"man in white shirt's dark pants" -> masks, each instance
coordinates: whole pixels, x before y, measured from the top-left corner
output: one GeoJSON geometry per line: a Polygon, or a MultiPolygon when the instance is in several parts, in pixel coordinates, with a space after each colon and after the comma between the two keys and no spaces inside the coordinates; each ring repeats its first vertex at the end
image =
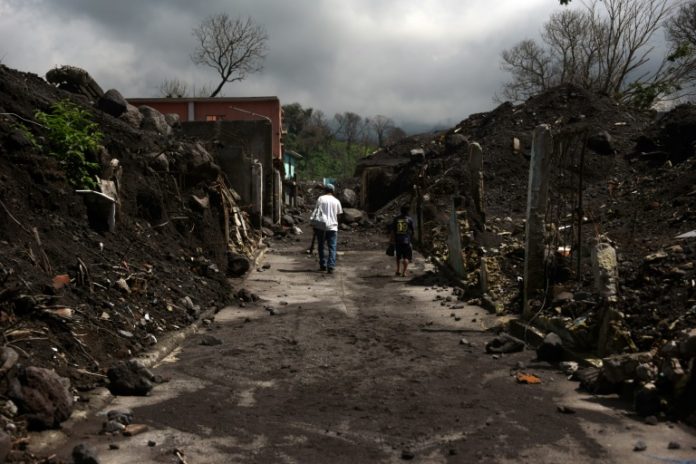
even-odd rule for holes
{"type": "Polygon", "coordinates": [[[317,231],[319,262],[321,271],[326,271],[333,274],[336,264],[336,254],[338,223],[338,215],[343,213],[342,207],[340,202],[334,195],[335,187],[328,183],[325,187],[325,194],[319,197],[316,204],[315,209],[321,209],[326,219],[326,226],[324,231],[317,231]],[[324,246],[326,243],[328,250],[328,257],[327,255],[324,246]]]}

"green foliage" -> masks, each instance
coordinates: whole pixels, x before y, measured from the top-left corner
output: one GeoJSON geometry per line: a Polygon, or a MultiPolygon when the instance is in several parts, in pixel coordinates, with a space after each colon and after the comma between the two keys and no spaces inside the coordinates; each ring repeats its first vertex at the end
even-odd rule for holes
{"type": "Polygon", "coordinates": [[[50,114],[39,110],[35,114],[36,120],[48,130],[48,137],[50,154],[58,159],[65,168],[68,180],[74,188],[96,188],[95,176],[99,168],[99,164],[89,160],[89,156],[94,156],[98,149],[102,136],[97,124],[91,120],[89,112],[67,100],[63,100],[52,104],[50,114]]]}
{"type": "Polygon", "coordinates": [[[298,162],[298,177],[305,180],[312,179],[320,179],[326,177],[339,179],[339,180],[353,177],[358,160],[363,157],[371,151],[373,147],[357,144],[352,145],[349,152],[346,151],[346,142],[340,141],[334,139],[322,146],[317,146],[307,152],[303,153],[303,159],[298,162]]]}
{"type": "Polygon", "coordinates": [[[630,92],[630,103],[638,108],[645,109],[651,108],[657,101],[661,95],[669,94],[679,90],[680,89],[670,83],[662,82],[656,82],[654,83],[646,84],[634,83],[629,85],[628,92],[630,92]]]}

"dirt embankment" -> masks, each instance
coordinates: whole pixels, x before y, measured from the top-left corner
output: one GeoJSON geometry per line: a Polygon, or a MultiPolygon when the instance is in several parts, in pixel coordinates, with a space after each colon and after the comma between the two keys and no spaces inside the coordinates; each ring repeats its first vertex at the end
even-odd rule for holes
{"type": "MultiPolygon", "coordinates": [[[[24,371],[29,366],[50,368],[71,381],[72,387],[81,391],[105,383],[105,369],[117,360],[130,358],[158,341],[165,333],[187,326],[206,310],[223,307],[231,298],[226,276],[229,246],[225,236],[225,208],[231,200],[211,158],[200,144],[136,127],[97,109],[87,97],[60,90],[37,76],[0,66],[0,251],[0,323],[5,347],[20,355],[8,373],[4,368],[0,396],[13,397],[6,391],[15,376],[25,382],[24,371]],[[36,123],[36,111],[51,112],[52,104],[67,100],[86,112],[102,134],[100,150],[87,152],[87,161],[97,163],[100,178],[113,180],[118,190],[115,228],[112,232],[89,213],[84,197],[76,193],[65,165],[49,154],[50,133],[36,123]]],[[[27,406],[17,399],[18,415],[0,416],[0,428],[15,421],[21,430],[27,406]]],[[[249,236],[249,243],[242,244],[239,252],[251,252],[256,240],[249,236]]]]}

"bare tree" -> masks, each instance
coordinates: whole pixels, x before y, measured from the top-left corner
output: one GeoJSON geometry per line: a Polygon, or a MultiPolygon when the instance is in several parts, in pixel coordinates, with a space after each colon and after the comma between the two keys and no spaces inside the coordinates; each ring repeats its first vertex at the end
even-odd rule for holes
{"type": "Polygon", "coordinates": [[[692,0],[689,2],[681,5],[678,11],[670,20],[667,27],[669,39],[672,43],[696,48],[696,0],[692,0]]]}
{"type": "Polygon", "coordinates": [[[361,116],[355,113],[349,112],[342,113],[336,113],[334,117],[337,127],[335,133],[337,137],[345,141],[346,147],[346,153],[350,153],[353,145],[360,140],[364,133],[366,126],[365,122],[361,116]]]}
{"type": "Polygon", "coordinates": [[[502,68],[510,72],[513,79],[503,87],[503,94],[513,100],[520,100],[556,85],[566,83],[573,83],[593,91],[648,106],[657,98],[678,88],[685,75],[689,63],[679,63],[679,67],[667,56],[655,65],[649,63],[655,52],[651,40],[671,13],[670,1],[665,0],[591,0],[580,10],[566,10],[552,15],[542,32],[542,44],[527,39],[502,53],[502,68]]]}
{"type": "Polygon", "coordinates": [[[177,79],[166,79],[160,84],[159,88],[159,92],[160,96],[167,98],[182,98],[188,96],[188,85],[184,82],[177,79]]]}
{"type": "Polygon", "coordinates": [[[217,87],[211,92],[210,97],[216,97],[227,82],[241,81],[246,78],[248,74],[261,71],[267,50],[267,41],[268,37],[264,27],[256,23],[250,18],[232,18],[226,14],[219,14],[208,18],[192,31],[198,42],[198,46],[191,57],[194,63],[211,67],[216,70],[221,80],[217,87]]]}
{"type": "Polygon", "coordinates": [[[377,143],[380,148],[384,146],[385,138],[386,135],[390,129],[394,128],[394,121],[386,116],[381,115],[377,115],[371,119],[370,119],[369,123],[372,129],[375,133],[377,138],[377,143]]]}
{"type": "Polygon", "coordinates": [[[386,134],[385,141],[385,145],[390,145],[400,141],[408,136],[405,131],[399,127],[393,127],[388,130],[386,134]]]}

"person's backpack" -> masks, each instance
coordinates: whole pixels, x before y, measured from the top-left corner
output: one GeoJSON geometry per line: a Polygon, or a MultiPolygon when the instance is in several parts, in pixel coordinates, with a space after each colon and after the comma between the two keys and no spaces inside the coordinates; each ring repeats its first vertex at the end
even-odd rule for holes
{"type": "Polygon", "coordinates": [[[313,228],[324,231],[327,230],[327,216],[325,215],[320,207],[316,207],[312,213],[310,217],[310,223],[313,228]]]}

